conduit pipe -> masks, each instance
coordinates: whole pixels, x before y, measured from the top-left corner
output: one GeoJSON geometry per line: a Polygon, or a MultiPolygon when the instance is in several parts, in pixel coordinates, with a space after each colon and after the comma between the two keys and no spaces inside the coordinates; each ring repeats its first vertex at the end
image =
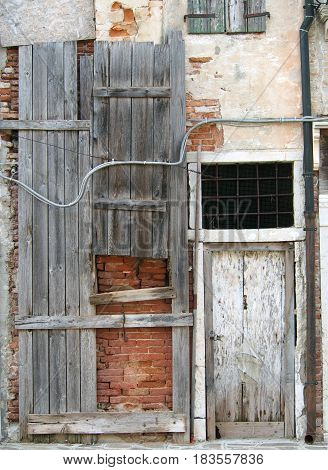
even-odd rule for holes
{"type": "Polygon", "coordinates": [[[183,138],[180,148],[179,160],[175,162],[140,161],[122,161],[114,160],[98,165],[87,173],[83,179],[80,188],[78,196],[71,202],[64,204],[55,202],[50,200],[24,183],[14,178],[5,175],[0,172],[0,178],[17,184],[26,191],[41,202],[53,207],[66,209],[74,206],[79,203],[85,193],[89,180],[93,174],[103,169],[115,166],[124,166],[128,165],[145,166],[166,166],[170,167],[179,166],[184,163],[186,146],[190,134],[198,127],[208,124],[221,123],[221,124],[228,123],[232,124],[236,123],[243,124],[271,124],[294,123],[309,123],[312,129],[312,122],[326,121],[328,117],[321,117],[306,116],[299,118],[257,118],[237,119],[215,118],[202,120],[190,128],[183,138]]]}

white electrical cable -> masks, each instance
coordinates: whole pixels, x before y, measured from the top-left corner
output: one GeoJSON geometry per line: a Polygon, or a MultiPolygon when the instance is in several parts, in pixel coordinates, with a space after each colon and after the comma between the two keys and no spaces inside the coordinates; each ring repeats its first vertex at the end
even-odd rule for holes
{"type": "Polygon", "coordinates": [[[228,123],[262,124],[277,123],[294,123],[315,122],[328,120],[328,117],[317,117],[307,116],[309,117],[295,118],[268,118],[234,119],[214,118],[202,120],[190,128],[185,134],[180,147],[179,160],[175,162],[141,161],[114,161],[106,162],[95,167],[86,174],[82,181],[78,196],[72,201],[66,204],[57,203],[48,199],[24,183],[11,177],[4,175],[0,172],[0,177],[7,181],[16,183],[28,193],[41,202],[53,207],[67,209],[79,203],[85,193],[88,182],[91,176],[95,173],[103,169],[113,166],[133,165],[156,166],[166,166],[173,167],[183,164],[187,142],[190,135],[194,130],[201,126],[208,124],[221,123],[221,124],[228,123]]]}

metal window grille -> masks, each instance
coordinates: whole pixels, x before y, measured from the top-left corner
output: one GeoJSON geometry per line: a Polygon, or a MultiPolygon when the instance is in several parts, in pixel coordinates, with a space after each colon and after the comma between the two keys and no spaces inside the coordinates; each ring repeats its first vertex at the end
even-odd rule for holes
{"type": "Polygon", "coordinates": [[[256,164],[221,164],[202,165],[202,203],[203,229],[245,229],[280,228],[293,226],[294,222],[293,191],[293,163],[258,163],[256,164]]]}

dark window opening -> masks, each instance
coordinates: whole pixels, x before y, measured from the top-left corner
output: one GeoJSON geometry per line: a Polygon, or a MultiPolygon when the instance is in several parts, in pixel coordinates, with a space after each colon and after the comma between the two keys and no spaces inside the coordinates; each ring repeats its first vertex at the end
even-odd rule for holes
{"type": "Polygon", "coordinates": [[[259,163],[255,164],[202,165],[202,197],[203,229],[245,229],[278,228],[290,227],[294,225],[293,188],[293,163],[259,163]]]}

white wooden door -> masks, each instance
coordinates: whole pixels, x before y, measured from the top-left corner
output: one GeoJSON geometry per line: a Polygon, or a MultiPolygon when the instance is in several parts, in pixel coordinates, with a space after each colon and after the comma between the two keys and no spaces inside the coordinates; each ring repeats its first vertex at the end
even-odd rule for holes
{"type": "Polygon", "coordinates": [[[267,437],[284,435],[284,390],[283,386],[284,372],[285,302],[285,251],[219,251],[213,253],[212,263],[213,315],[213,329],[210,333],[213,346],[214,375],[215,419],[218,430],[222,437],[267,437]]]}

